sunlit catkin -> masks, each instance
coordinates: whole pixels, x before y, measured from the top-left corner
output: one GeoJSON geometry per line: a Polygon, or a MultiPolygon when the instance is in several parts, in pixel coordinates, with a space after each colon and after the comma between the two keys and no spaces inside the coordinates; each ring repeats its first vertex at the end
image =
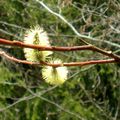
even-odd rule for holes
{"type": "MultiPolygon", "coordinates": [[[[47,34],[43,29],[44,28],[36,27],[33,29],[31,29],[27,31],[25,36],[24,39],[24,43],[29,44],[31,44],[43,46],[50,46],[49,40],[47,34]]],[[[41,61],[45,61],[45,60],[48,56],[52,54],[52,52],[50,51],[41,51],[29,48],[24,48],[24,50],[25,56],[28,61],[33,61],[37,62],[41,61]]]]}
{"type": "MultiPolygon", "coordinates": [[[[67,80],[67,76],[68,72],[67,67],[61,66],[62,67],[58,67],[46,66],[46,67],[42,69],[42,75],[46,82],[52,85],[58,85],[62,84],[67,80]]],[[[61,60],[53,60],[55,61],[51,61],[50,63],[61,63],[61,60]]]]}

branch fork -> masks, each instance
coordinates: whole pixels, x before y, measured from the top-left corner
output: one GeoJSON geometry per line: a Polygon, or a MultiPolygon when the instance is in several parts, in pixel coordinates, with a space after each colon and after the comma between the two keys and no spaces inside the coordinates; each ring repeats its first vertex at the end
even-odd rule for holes
{"type": "Polygon", "coordinates": [[[36,49],[42,51],[62,51],[60,52],[67,51],[73,51],[88,50],[94,51],[102,54],[111,58],[112,59],[102,60],[95,60],[80,62],[76,62],[64,63],[60,64],[50,63],[44,62],[42,61],[38,63],[39,62],[30,62],[25,60],[21,60],[14,57],[10,56],[6,53],[4,51],[0,51],[0,55],[3,56],[12,61],[25,64],[36,65],[44,65],[56,67],[65,66],[82,66],[94,64],[98,64],[111,63],[120,63],[120,56],[117,55],[112,53],[112,51],[106,51],[95,46],[91,45],[76,46],[70,47],[64,47],[48,46],[44,46],[46,47],[37,45],[26,44],[22,42],[16,41],[12,41],[0,38],[0,44],[10,46],[12,46],[24,48],[29,48],[36,49]]]}

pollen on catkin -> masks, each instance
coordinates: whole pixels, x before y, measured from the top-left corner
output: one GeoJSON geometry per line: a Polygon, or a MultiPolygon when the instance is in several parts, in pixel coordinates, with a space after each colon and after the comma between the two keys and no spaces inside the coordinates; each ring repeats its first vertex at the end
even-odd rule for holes
{"type": "MultiPolygon", "coordinates": [[[[43,80],[44,78],[46,82],[52,85],[60,85],[64,83],[67,79],[67,76],[68,72],[67,67],[62,66],[60,67],[56,67],[56,68],[51,66],[47,66],[42,69],[42,72],[43,80]]],[[[59,59],[49,62],[51,63],[61,63],[61,60],[57,60],[59,59]]]]}
{"type": "MultiPolygon", "coordinates": [[[[33,29],[31,29],[27,31],[25,36],[24,39],[24,43],[29,44],[31,44],[43,46],[50,46],[49,40],[47,34],[43,29],[44,28],[41,28],[37,26],[38,27],[36,27],[33,29]]],[[[52,51],[41,51],[29,48],[24,48],[24,50],[25,56],[28,61],[32,61],[36,62],[45,61],[48,56],[52,54],[52,51]]]]}

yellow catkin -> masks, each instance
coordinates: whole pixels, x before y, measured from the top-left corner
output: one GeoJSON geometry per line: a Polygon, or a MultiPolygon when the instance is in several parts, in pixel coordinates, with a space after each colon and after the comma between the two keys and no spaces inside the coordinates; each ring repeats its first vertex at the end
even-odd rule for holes
{"type": "MultiPolygon", "coordinates": [[[[25,36],[24,39],[24,43],[29,44],[31,44],[43,46],[50,46],[49,40],[47,34],[43,29],[44,28],[41,28],[37,26],[38,27],[36,27],[33,29],[31,29],[27,31],[25,36]]],[[[24,48],[24,50],[25,56],[28,61],[35,61],[33,62],[45,61],[45,60],[48,56],[52,54],[52,51],[39,51],[34,49],[28,48],[24,48]]]]}
{"type": "MultiPolygon", "coordinates": [[[[67,79],[67,76],[68,72],[67,67],[63,67],[65,66],[55,68],[51,66],[45,66],[47,67],[43,68],[42,73],[42,75],[46,82],[52,85],[60,85],[64,83],[67,79]]],[[[61,63],[61,60],[58,60],[58,59],[54,61],[51,61],[51,63],[61,63]]]]}

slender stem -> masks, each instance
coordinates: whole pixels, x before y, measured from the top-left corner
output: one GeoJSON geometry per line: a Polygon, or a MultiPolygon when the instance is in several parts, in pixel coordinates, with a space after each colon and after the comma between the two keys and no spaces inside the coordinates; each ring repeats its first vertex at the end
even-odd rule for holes
{"type": "Polygon", "coordinates": [[[106,51],[95,46],[91,45],[76,46],[70,47],[63,47],[49,46],[43,46],[28,44],[26,44],[22,42],[16,41],[12,41],[4,39],[1,39],[0,37],[0,44],[14,46],[20,47],[25,48],[23,47],[28,48],[37,49],[43,51],[72,51],[85,50],[89,50],[93,51],[98,52],[107,56],[115,59],[120,61],[120,56],[117,55],[112,53],[111,51],[106,51]]]}
{"type": "MultiPolygon", "coordinates": [[[[62,20],[65,24],[66,23],[77,36],[78,37],[88,39],[94,41],[99,41],[100,43],[100,39],[96,38],[93,37],[89,35],[89,36],[84,35],[78,32],[72,24],[62,15],[54,11],[43,2],[44,1],[35,0],[35,1],[45,8],[48,12],[62,20]]],[[[103,40],[102,42],[107,44],[110,45],[120,48],[120,45],[106,40],[103,40]]],[[[90,44],[84,40],[80,40],[84,43],[86,44],[90,44]]]]}
{"type": "Polygon", "coordinates": [[[91,49],[91,45],[78,46],[70,47],[63,47],[49,46],[42,46],[30,44],[26,44],[22,42],[18,41],[12,41],[0,38],[0,44],[14,46],[18,47],[27,48],[37,49],[43,51],[70,51],[83,50],[87,50],[91,49]]]}
{"type": "Polygon", "coordinates": [[[83,66],[95,64],[100,64],[111,63],[115,63],[119,62],[114,59],[108,59],[106,60],[95,60],[80,62],[73,62],[67,63],[57,64],[53,64],[45,62],[40,62],[44,65],[55,67],[66,66],[68,67],[73,66],[81,66],[82,67],[83,66]]]}
{"type": "Polygon", "coordinates": [[[25,60],[21,60],[10,56],[3,51],[0,51],[0,55],[1,55],[12,61],[19,63],[27,64],[34,65],[43,65],[55,67],[68,66],[68,67],[71,66],[83,66],[95,64],[99,64],[112,63],[116,63],[120,61],[114,59],[102,60],[94,60],[82,62],[77,62],[63,63],[62,64],[60,63],[54,64],[56,63],[50,63],[44,62],[42,61],[38,63],[39,62],[30,62],[25,60]]]}

